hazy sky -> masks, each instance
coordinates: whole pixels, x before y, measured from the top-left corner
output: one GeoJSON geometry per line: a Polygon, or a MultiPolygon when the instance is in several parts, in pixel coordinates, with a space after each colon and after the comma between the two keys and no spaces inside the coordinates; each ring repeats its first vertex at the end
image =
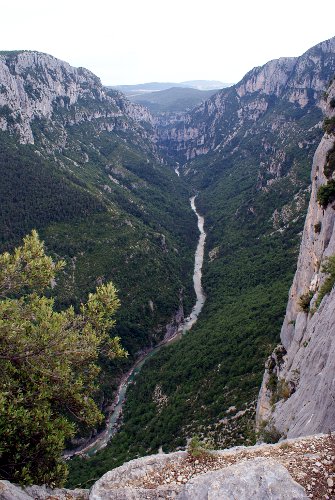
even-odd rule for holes
{"type": "Polygon", "coordinates": [[[301,2],[297,0],[266,1],[262,0],[100,0],[2,0],[0,6],[1,19],[0,50],[27,49],[45,52],[67,61],[74,66],[84,66],[97,74],[105,85],[161,81],[180,81],[196,79],[213,79],[225,82],[237,82],[252,67],[261,65],[274,58],[300,55],[313,45],[335,35],[335,1],[331,0],[301,2]]]}

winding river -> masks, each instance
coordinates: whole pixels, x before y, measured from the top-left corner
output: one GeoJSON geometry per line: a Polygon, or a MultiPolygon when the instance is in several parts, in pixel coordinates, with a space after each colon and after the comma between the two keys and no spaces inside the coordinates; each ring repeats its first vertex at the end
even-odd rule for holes
{"type": "Polygon", "coordinates": [[[118,430],[118,423],[121,417],[123,402],[124,404],[127,389],[141,369],[144,363],[159,351],[165,345],[177,340],[185,333],[190,330],[196,322],[205,302],[205,295],[202,286],[202,271],[206,234],[204,230],[204,218],[197,211],[195,203],[196,195],[190,198],[191,209],[196,213],[199,232],[199,238],[195,254],[193,280],[196,297],[196,301],[189,316],[185,318],[173,335],[159,343],[156,347],[152,349],[141,357],[121,380],[113,406],[106,421],[106,428],[100,433],[86,446],[80,449],[66,451],[63,456],[66,459],[79,454],[93,455],[99,450],[105,447],[110,439],[118,430]]]}

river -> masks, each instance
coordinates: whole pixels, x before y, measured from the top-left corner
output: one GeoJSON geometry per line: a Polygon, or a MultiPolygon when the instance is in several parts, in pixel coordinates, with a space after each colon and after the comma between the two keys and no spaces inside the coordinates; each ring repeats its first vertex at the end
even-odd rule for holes
{"type": "Polygon", "coordinates": [[[98,434],[88,445],[83,448],[75,450],[69,450],[64,453],[64,458],[68,458],[80,454],[93,455],[99,450],[105,447],[110,439],[118,431],[118,423],[120,419],[122,411],[122,407],[125,400],[127,389],[141,369],[144,363],[159,351],[166,344],[176,341],[184,334],[191,329],[196,322],[205,302],[205,296],[202,285],[202,272],[206,234],[204,230],[204,217],[200,215],[197,211],[195,203],[196,196],[192,196],[190,200],[191,207],[197,217],[197,221],[199,232],[199,238],[195,254],[193,280],[194,288],[196,295],[196,301],[189,316],[185,318],[178,328],[175,334],[159,343],[156,347],[152,349],[145,354],[136,362],[132,368],[122,379],[119,386],[113,407],[107,419],[105,430],[98,434]]]}

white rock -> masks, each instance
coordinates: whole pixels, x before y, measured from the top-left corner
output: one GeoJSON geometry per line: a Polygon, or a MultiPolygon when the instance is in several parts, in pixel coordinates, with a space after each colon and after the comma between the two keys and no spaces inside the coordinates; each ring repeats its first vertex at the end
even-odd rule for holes
{"type": "Polygon", "coordinates": [[[234,499],[243,500],[279,500],[306,499],[307,497],[305,490],[293,480],[289,473],[281,464],[269,459],[255,459],[255,460],[243,462],[226,468],[219,471],[211,472],[192,479],[186,484],[184,490],[177,496],[178,500],[230,500],[234,499]]]}

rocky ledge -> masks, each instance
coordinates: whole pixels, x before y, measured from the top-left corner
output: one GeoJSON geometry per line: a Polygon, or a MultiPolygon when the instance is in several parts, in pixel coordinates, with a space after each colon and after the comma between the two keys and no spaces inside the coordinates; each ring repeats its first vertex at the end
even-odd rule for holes
{"type": "Polygon", "coordinates": [[[181,500],[230,500],[234,498],[245,500],[252,498],[256,500],[285,500],[314,498],[330,500],[335,497],[335,438],[331,435],[318,435],[302,438],[286,440],[276,444],[263,444],[251,447],[239,447],[221,451],[207,452],[197,457],[190,456],[187,452],[154,455],[131,461],[118,468],[108,472],[97,481],[90,490],[53,490],[43,487],[29,487],[23,489],[6,481],[0,481],[0,500],[31,500],[32,498],[42,500],[71,499],[108,500],[176,499],[181,500]]]}

